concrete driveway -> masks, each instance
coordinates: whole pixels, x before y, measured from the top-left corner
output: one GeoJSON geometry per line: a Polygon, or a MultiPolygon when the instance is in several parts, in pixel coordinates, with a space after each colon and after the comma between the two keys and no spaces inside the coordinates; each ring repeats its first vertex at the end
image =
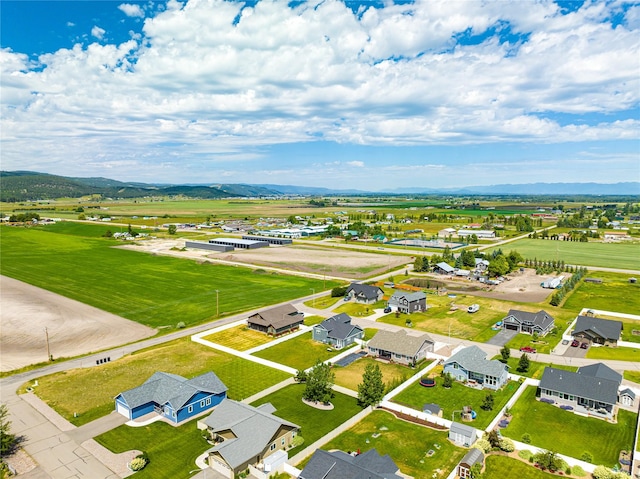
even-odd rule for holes
{"type": "Polygon", "coordinates": [[[488,344],[502,347],[503,346],[517,335],[517,331],[503,329],[497,333],[494,337],[489,340],[484,343],[488,344]]]}

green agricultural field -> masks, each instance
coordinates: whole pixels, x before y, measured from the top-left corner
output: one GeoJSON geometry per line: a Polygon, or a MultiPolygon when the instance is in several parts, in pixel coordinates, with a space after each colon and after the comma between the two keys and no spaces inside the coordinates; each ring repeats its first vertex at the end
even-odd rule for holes
{"type": "Polygon", "coordinates": [[[254,347],[271,342],[274,338],[266,334],[249,328],[245,325],[242,325],[226,329],[201,338],[239,351],[245,351],[254,347]]]}
{"type": "MultiPolygon", "coordinates": [[[[562,260],[569,264],[588,266],[594,266],[633,270],[640,270],[640,245],[634,244],[590,242],[586,243],[576,242],[543,240],[539,239],[523,239],[501,246],[502,251],[506,254],[513,250],[518,251],[525,259],[536,259],[545,261],[562,260]]],[[[485,251],[490,253],[493,249],[485,251]]]]}
{"type": "MultiPolygon", "coordinates": [[[[455,381],[449,390],[442,387],[442,377],[437,376],[436,381],[436,387],[429,388],[421,386],[418,381],[391,399],[393,402],[409,406],[417,410],[422,411],[423,404],[430,403],[438,404],[442,409],[444,418],[451,419],[453,413],[461,411],[464,406],[471,406],[477,414],[476,420],[469,424],[481,430],[487,427],[499,410],[503,407],[518,388],[518,383],[510,380],[500,391],[479,390],[468,387],[461,383],[455,381]],[[494,394],[494,408],[490,412],[480,409],[486,394],[494,394]]],[[[457,419],[461,419],[458,414],[457,419]]]]}
{"type": "MultiPolygon", "coordinates": [[[[39,385],[34,388],[37,395],[64,417],[76,425],[81,425],[108,414],[114,409],[113,399],[121,392],[140,385],[157,371],[169,372],[190,378],[212,370],[228,388],[228,398],[241,400],[290,377],[287,373],[274,369],[192,342],[188,337],[135,353],[98,367],[77,369],[53,374],[38,379],[39,385]],[[69,391],[82,391],[82,394],[70,394],[69,391]]],[[[23,393],[25,387],[34,385],[29,383],[20,388],[23,393]]]]}
{"type": "Polygon", "coordinates": [[[297,370],[306,369],[315,365],[318,360],[325,361],[342,352],[331,348],[327,345],[313,340],[311,331],[305,333],[252,354],[255,356],[289,366],[297,370]]]}
{"type": "MultiPolygon", "coordinates": [[[[519,357],[510,357],[508,361],[509,371],[510,373],[535,379],[540,379],[544,371],[544,367],[551,367],[558,369],[566,370],[575,372],[578,368],[574,366],[564,365],[559,365],[551,363],[542,363],[531,360],[531,358],[535,358],[535,354],[529,354],[530,360],[530,366],[528,372],[521,372],[517,371],[519,357]]],[[[502,357],[498,355],[493,358],[498,360],[502,357]]]]}
{"type": "Polygon", "coordinates": [[[629,361],[633,361],[637,362],[640,361],[640,344],[638,348],[620,347],[590,347],[585,356],[590,359],[607,360],[629,361]]]}
{"type": "Polygon", "coordinates": [[[374,447],[380,455],[388,454],[399,468],[402,473],[418,478],[445,478],[465,454],[467,450],[457,447],[447,439],[447,431],[436,430],[398,419],[391,413],[379,410],[375,410],[354,426],[323,446],[322,449],[329,450],[339,449],[345,452],[359,450],[363,453],[374,447]],[[434,453],[429,455],[429,450],[434,453]]]}
{"type": "Polygon", "coordinates": [[[531,464],[523,462],[518,459],[510,457],[497,455],[488,455],[485,461],[485,471],[482,478],[491,479],[503,479],[507,478],[530,479],[550,479],[557,478],[559,475],[541,471],[531,464]]]}
{"type": "Polygon", "coordinates": [[[379,361],[369,357],[364,357],[344,367],[334,367],[333,371],[335,375],[335,384],[342,386],[357,392],[358,386],[362,381],[362,377],[366,366],[370,364],[379,366],[383,376],[383,380],[387,388],[391,386],[396,386],[405,381],[415,374],[420,369],[427,366],[429,362],[422,362],[419,369],[414,369],[398,364],[392,364],[379,361]]]}
{"type": "Polygon", "coordinates": [[[334,406],[333,410],[322,410],[302,403],[302,394],[305,388],[305,384],[293,384],[279,390],[250,404],[255,407],[268,402],[276,408],[275,415],[301,426],[301,435],[304,439],[304,444],[288,451],[290,458],[361,411],[356,399],[337,392],[331,401],[334,406]]]}
{"type": "Polygon", "coordinates": [[[511,410],[512,419],[508,427],[502,429],[502,434],[520,442],[523,434],[529,433],[532,445],[573,457],[579,458],[586,452],[592,455],[594,464],[603,464],[611,467],[616,465],[620,450],[632,450],[636,419],[636,415],[628,411],[620,409],[618,413],[618,424],[612,424],[600,419],[583,417],[549,404],[540,402],[535,399],[536,387],[528,387],[511,410]]]}
{"type": "MultiPolygon", "coordinates": [[[[16,228],[3,226],[0,235],[0,273],[152,327],[173,326],[180,322],[190,326],[216,319],[216,311],[225,316],[243,311],[293,299],[308,294],[311,288],[321,289],[324,281],[282,274],[258,272],[247,268],[201,263],[194,261],[154,255],[111,247],[120,244],[116,240],[101,238],[102,226],[97,226],[95,237],[82,237],[75,234],[59,234],[47,228],[16,228]]],[[[338,284],[327,281],[327,288],[338,284]]]]}
{"type": "MultiPolygon", "coordinates": [[[[591,278],[602,279],[602,283],[591,283],[582,281],[566,300],[563,306],[565,308],[579,311],[584,308],[633,314],[637,314],[640,310],[640,283],[629,283],[629,279],[634,276],[624,274],[596,271],[588,272],[586,277],[591,278]]],[[[623,340],[634,341],[628,337],[623,340]]],[[[623,334],[627,333],[625,324],[625,330],[623,334]]],[[[640,342],[639,336],[636,342],[640,342]]]]}
{"type": "Polygon", "coordinates": [[[123,425],[96,437],[96,441],[114,453],[120,453],[132,450],[141,450],[148,454],[150,462],[142,471],[136,472],[135,478],[164,479],[190,478],[189,472],[196,468],[195,462],[196,458],[212,446],[202,437],[202,433],[196,428],[196,419],[176,427],[163,422],[156,422],[143,427],[131,427],[123,425]]]}

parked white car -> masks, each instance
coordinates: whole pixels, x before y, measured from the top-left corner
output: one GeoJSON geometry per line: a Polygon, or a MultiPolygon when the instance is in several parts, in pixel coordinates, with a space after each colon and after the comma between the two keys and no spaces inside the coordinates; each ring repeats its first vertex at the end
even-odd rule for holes
{"type": "Polygon", "coordinates": [[[467,313],[474,313],[478,311],[479,311],[480,307],[478,304],[473,304],[469,306],[467,311],[469,312],[467,313]]]}

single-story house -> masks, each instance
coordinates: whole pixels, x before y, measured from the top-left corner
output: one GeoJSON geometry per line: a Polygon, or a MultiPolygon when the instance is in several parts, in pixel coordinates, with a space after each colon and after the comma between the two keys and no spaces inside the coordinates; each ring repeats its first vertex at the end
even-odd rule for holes
{"type": "Polygon", "coordinates": [[[439,262],[441,263],[437,263],[434,267],[434,272],[438,274],[446,274],[450,275],[454,273],[455,272],[455,268],[449,265],[448,263],[444,262],[439,262]]]}
{"type": "Polygon", "coordinates": [[[247,326],[251,329],[263,332],[269,335],[276,336],[293,331],[297,330],[304,321],[304,313],[300,312],[292,304],[285,304],[274,308],[251,315],[247,321],[247,326]]]}
{"type": "Polygon", "coordinates": [[[617,346],[617,341],[619,341],[623,325],[621,321],[603,319],[595,317],[578,315],[575,328],[571,334],[575,338],[581,340],[586,340],[592,343],[608,346],[617,346]]]}
{"type": "Polygon", "coordinates": [[[397,311],[408,314],[415,312],[424,311],[426,310],[427,301],[426,294],[420,291],[416,292],[410,292],[397,291],[388,299],[388,306],[397,311]]]}
{"type": "Polygon", "coordinates": [[[475,258],[475,270],[478,272],[483,272],[488,270],[489,262],[488,260],[480,258],[475,258]]]}
{"type": "Polygon", "coordinates": [[[526,333],[531,334],[536,333],[540,336],[544,336],[550,332],[554,327],[554,318],[543,310],[535,313],[511,309],[506,317],[502,319],[502,329],[514,330],[520,333],[526,333]]]}
{"type": "Polygon", "coordinates": [[[360,283],[351,283],[346,291],[345,298],[352,299],[359,303],[368,304],[372,304],[382,300],[383,294],[384,294],[382,289],[378,287],[360,283]]]}
{"type": "Polygon", "coordinates": [[[351,455],[340,451],[329,452],[317,448],[299,475],[297,479],[401,479],[398,467],[389,455],[381,456],[374,448],[362,454],[351,455]]]}
{"type": "Polygon", "coordinates": [[[452,421],[449,432],[448,439],[457,444],[464,447],[469,447],[476,441],[477,437],[477,433],[474,427],[459,423],[452,421]]]}
{"type": "Polygon", "coordinates": [[[482,467],[484,464],[484,454],[480,449],[476,448],[471,448],[467,453],[460,462],[457,467],[457,475],[462,479],[472,478],[472,469],[477,463],[482,467]]]}
{"type": "Polygon", "coordinates": [[[429,414],[440,417],[442,417],[443,413],[443,412],[440,406],[434,403],[428,403],[423,405],[423,412],[429,414]]]}
{"type": "Polygon", "coordinates": [[[150,413],[155,413],[164,417],[176,424],[193,417],[218,405],[226,396],[227,388],[215,374],[211,372],[189,379],[174,374],[163,372],[156,372],[140,386],[120,393],[115,399],[115,411],[132,420],[150,413]]]}
{"type": "Polygon", "coordinates": [[[497,360],[486,360],[486,354],[478,346],[470,346],[459,351],[444,361],[443,371],[450,374],[454,380],[465,382],[475,383],[485,388],[496,390],[502,387],[508,380],[508,370],[506,365],[497,360]]]}
{"type": "Polygon", "coordinates": [[[576,412],[604,419],[613,419],[615,406],[618,399],[618,390],[622,380],[622,376],[612,369],[601,363],[580,367],[577,372],[562,370],[551,367],[545,367],[538,389],[540,400],[550,401],[561,406],[569,406],[576,412]]]}
{"type": "Polygon", "coordinates": [[[285,451],[291,444],[299,430],[299,426],[273,415],[275,409],[269,402],[256,408],[242,403],[227,399],[220,404],[206,419],[198,422],[198,429],[207,430],[211,438],[216,444],[208,450],[209,466],[226,477],[231,479],[251,466],[257,467],[266,458],[280,450],[285,451]]]}
{"type": "Polygon", "coordinates": [[[351,324],[351,318],[345,313],[341,313],[324,320],[322,323],[313,326],[312,335],[313,340],[325,343],[339,349],[349,345],[353,344],[356,339],[362,339],[364,336],[364,330],[358,326],[351,324]]]}
{"type": "Polygon", "coordinates": [[[409,335],[405,330],[391,331],[379,330],[372,339],[368,342],[367,347],[368,353],[372,356],[391,361],[407,365],[415,364],[420,361],[426,358],[428,352],[433,352],[434,348],[434,340],[430,338],[427,334],[422,334],[418,336],[409,335]]]}
{"type": "Polygon", "coordinates": [[[623,389],[625,390],[620,391],[619,396],[619,401],[622,405],[627,406],[633,406],[636,396],[636,395],[631,389],[627,388],[623,389]]]}

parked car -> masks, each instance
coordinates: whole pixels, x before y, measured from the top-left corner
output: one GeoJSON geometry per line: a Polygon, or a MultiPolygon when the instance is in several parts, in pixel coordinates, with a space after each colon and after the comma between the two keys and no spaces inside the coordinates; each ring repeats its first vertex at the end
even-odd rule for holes
{"type": "Polygon", "coordinates": [[[580,348],[583,349],[588,349],[589,346],[588,343],[581,343],[580,348]]]}
{"type": "Polygon", "coordinates": [[[469,306],[467,311],[469,312],[467,313],[474,313],[478,311],[479,311],[480,307],[478,304],[473,304],[469,306]]]}
{"type": "Polygon", "coordinates": [[[578,347],[580,343],[578,340],[573,340],[571,344],[572,347],[578,347]]]}
{"type": "Polygon", "coordinates": [[[390,313],[392,311],[391,307],[387,306],[388,307],[385,307],[383,311],[385,312],[383,313],[390,313]]]}
{"type": "Polygon", "coordinates": [[[528,346],[527,346],[520,348],[521,353],[522,352],[533,354],[534,354],[538,351],[536,349],[528,346]]]}

